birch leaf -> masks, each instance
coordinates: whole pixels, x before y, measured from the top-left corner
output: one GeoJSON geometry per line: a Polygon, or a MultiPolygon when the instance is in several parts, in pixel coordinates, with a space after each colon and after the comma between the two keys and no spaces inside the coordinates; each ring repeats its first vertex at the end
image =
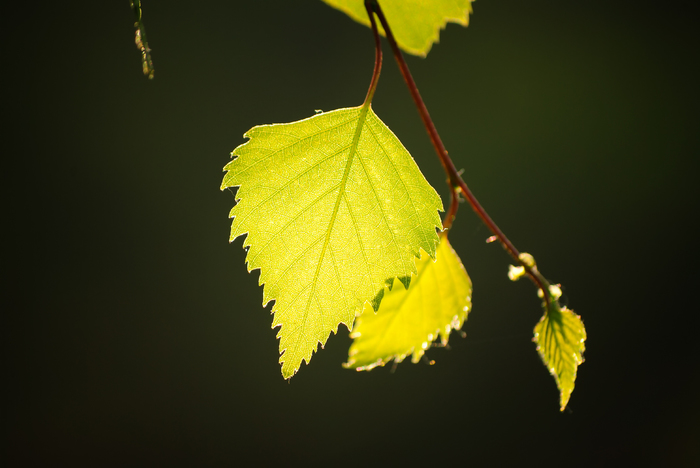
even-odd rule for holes
{"type": "Polygon", "coordinates": [[[577,374],[577,368],[584,361],[583,354],[585,348],[586,332],[581,317],[565,307],[561,308],[555,295],[550,295],[550,303],[548,309],[535,327],[533,340],[537,345],[537,350],[545,365],[554,378],[560,393],[560,410],[564,410],[574,389],[574,385],[577,374]]]}
{"type": "Polygon", "coordinates": [[[425,252],[417,263],[417,275],[411,282],[408,290],[396,284],[384,297],[376,314],[367,306],[356,322],[351,336],[354,340],[350,348],[348,362],[343,366],[359,370],[370,370],[377,366],[383,366],[392,359],[398,363],[412,353],[412,362],[417,363],[434,339],[440,337],[442,344],[446,346],[451,329],[460,329],[471,307],[472,284],[459,258],[451,246],[446,236],[442,236],[434,262],[425,252]]]}
{"type": "Polygon", "coordinates": [[[235,205],[230,214],[233,219],[230,239],[247,234],[243,247],[248,249],[246,260],[249,271],[260,268],[260,285],[264,284],[263,305],[274,299],[272,328],[280,327],[278,334],[283,377],[288,379],[298,371],[302,361],[309,362],[313,353],[342,322],[350,329],[355,318],[371,300],[378,307],[387,278],[407,277],[416,272],[415,261],[422,249],[434,257],[438,239],[436,229],[442,228],[438,212],[443,207],[438,194],[427,182],[410,155],[397,138],[367,104],[361,107],[340,109],[293,123],[256,126],[244,135],[250,140],[234,150],[221,189],[238,186],[235,205]]]}
{"type": "MultiPolygon", "coordinates": [[[[468,26],[472,0],[435,0],[431,1],[417,0],[380,0],[380,5],[399,47],[407,53],[423,57],[427,55],[433,44],[439,42],[439,31],[445,28],[448,22],[458,23],[464,26],[468,26]]],[[[370,22],[364,4],[364,0],[322,0],[327,4],[345,13],[354,20],[370,28],[370,22]]],[[[377,25],[381,34],[385,35],[382,25],[377,25]]]]}

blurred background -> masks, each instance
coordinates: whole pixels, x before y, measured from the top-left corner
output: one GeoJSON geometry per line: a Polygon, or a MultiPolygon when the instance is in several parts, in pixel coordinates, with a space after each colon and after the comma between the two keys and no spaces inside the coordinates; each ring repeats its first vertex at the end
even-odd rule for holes
{"type": "MultiPolygon", "coordinates": [[[[474,282],[474,307],[464,328],[468,337],[452,336],[449,349],[429,350],[435,365],[405,363],[360,374],[342,368],[350,341],[344,328],[288,383],[281,376],[270,308],[262,309],[258,273],[247,274],[241,240],[228,244],[233,192],[218,190],[229,155],[253,125],[295,121],[322,111],[362,104],[372,71],[374,56],[372,32],[319,1],[144,1],[144,17],[156,70],[152,82],[142,75],[129,2],[21,2],[6,10],[3,45],[3,284],[4,466],[206,466],[281,462],[297,465],[416,465],[420,464],[616,466],[700,466],[700,373],[697,331],[698,246],[698,80],[697,17],[690,14],[691,1],[645,2],[478,0],[468,28],[449,24],[427,58],[407,60],[444,142],[474,193],[519,249],[534,254],[545,276],[564,287],[565,302],[583,317],[588,333],[587,348],[568,410],[560,414],[556,385],[536,354],[531,332],[542,313],[534,287],[525,280],[512,284],[506,276],[510,259],[465,204],[461,207],[450,239],[474,282]]],[[[448,204],[443,173],[391,56],[387,55],[373,108],[402,141],[448,204]]]]}

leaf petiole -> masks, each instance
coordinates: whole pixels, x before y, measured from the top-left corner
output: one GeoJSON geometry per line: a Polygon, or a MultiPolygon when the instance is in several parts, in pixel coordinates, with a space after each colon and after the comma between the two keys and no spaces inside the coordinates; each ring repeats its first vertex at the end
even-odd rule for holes
{"type": "MultiPolygon", "coordinates": [[[[370,84],[363,106],[366,107],[370,105],[377,87],[379,77],[381,72],[383,57],[380,39],[374,16],[370,14],[370,20],[375,42],[375,63],[372,78],[370,84]]],[[[365,3],[366,8],[368,8],[367,3],[370,1],[368,0],[365,3]]]]}

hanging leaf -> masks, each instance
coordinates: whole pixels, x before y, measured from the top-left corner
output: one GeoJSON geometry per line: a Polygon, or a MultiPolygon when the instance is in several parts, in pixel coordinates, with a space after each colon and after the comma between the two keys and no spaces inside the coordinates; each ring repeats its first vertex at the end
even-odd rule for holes
{"type": "Polygon", "coordinates": [[[560,410],[564,410],[574,389],[578,366],[584,361],[583,354],[585,348],[586,332],[582,320],[572,311],[566,308],[561,308],[558,302],[558,287],[552,286],[554,294],[550,294],[549,308],[535,327],[533,340],[537,345],[537,350],[545,365],[555,379],[557,386],[560,391],[560,410]]]}
{"type": "MultiPolygon", "coordinates": [[[[415,0],[381,0],[379,3],[385,15],[399,47],[407,53],[423,57],[427,55],[433,44],[439,42],[439,31],[445,27],[448,22],[452,22],[467,26],[472,9],[471,4],[472,0],[435,0],[431,1],[415,0]]],[[[370,23],[364,4],[364,0],[322,0],[327,4],[345,13],[357,22],[369,27],[370,23]]],[[[380,34],[385,35],[383,28],[379,25],[380,34]]]]}
{"type": "Polygon", "coordinates": [[[441,223],[438,213],[442,206],[439,196],[424,178],[411,156],[396,137],[367,104],[360,107],[335,110],[293,123],[256,126],[244,135],[250,140],[233,151],[221,188],[239,187],[236,196],[237,203],[232,210],[231,240],[247,233],[244,245],[248,250],[246,259],[249,270],[260,269],[260,284],[264,284],[263,304],[275,300],[273,327],[280,327],[278,334],[283,377],[288,379],[295,374],[304,360],[308,363],[319,344],[324,345],[331,331],[336,332],[340,322],[351,328],[356,314],[361,312],[366,302],[375,300],[374,307],[378,307],[387,278],[407,277],[416,272],[415,261],[421,248],[434,257],[441,223]]]}
{"type": "Polygon", "coordinates": [[[363,314],[356,320],[351,337],[355,339],[350,348],[348,362],[343,366],[360,370],[370,370],[377,366],[382,366],[391,360],[401,362],[412,353],[412,362],[418,362],[432,342],[439,336],[443,345],[447,344],[451,330],[460,329],[471,307],[472,286],[469,278],[459,258],[449,243],[447,237],[443,235],[437,250],[435,262],[425,252],[417,263],[417,276],[411,281],[409,290],[396,284],[384,297],[376,314],[366,305],[363,314]]]}

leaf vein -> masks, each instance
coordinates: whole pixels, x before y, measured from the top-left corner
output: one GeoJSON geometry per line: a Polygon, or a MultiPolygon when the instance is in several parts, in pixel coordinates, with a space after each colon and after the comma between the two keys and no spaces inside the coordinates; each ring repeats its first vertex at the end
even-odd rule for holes
{"type": "MultiPolygon", "coordinates": [[[[277,154],[315,137],[319,135],[341,127],[354,120],[354,117],[329,127],[323,128],[318,131],[308,135],[305,137],[297,140],[287,146],[283,146],[269,154],[263,157],[249,166],[236,173],[236,175],[240,175],[262,162],[277,154]]],[[[260,130],[270,126],[262,126],[254,128],[244,136],[251,139],[244,145],[240,148],[244,148],[252,142],[253,130],[262,131],[260,130]]],[[[292,137],[296,137],[296,136],[277,131],[276,130],[271,132],[265,132],[274,135],[282,135],[292,137]]],[[[223,170],[228,170],[226,166],[223,170]]],[[[236,160],[232,160],[230,164],[236,160]]]]}

